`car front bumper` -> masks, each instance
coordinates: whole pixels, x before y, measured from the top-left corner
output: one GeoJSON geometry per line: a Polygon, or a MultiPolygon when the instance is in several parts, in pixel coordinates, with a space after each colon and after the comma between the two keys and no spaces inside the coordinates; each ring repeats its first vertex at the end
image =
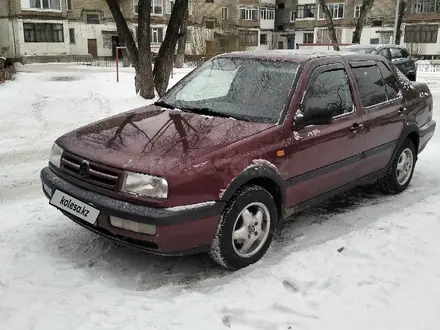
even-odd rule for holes
{"type": "Polygon", "coordinates": [[[63,209],[57,208],[76,223],[94,232],[116,241],[124,245],[161,255],[178,255],[189,254],[207,251],[210,246],[218,225],[219,216],[223,209],[224,202],[216,201],[210,203],[189,205],[185,207],[173,208],[156,208],[149,206],[133,204],[97,193],[77,186],[62,178],[52,171],[49,167],[45,167],[40,174],[44,193],[50,200],[56,189],[100,211],[96,223],[92,224],[63,209]],[[153,236],[111,226],[110,216],[114,216],[122,219],[156,226],[156,232],[153,236]]]}

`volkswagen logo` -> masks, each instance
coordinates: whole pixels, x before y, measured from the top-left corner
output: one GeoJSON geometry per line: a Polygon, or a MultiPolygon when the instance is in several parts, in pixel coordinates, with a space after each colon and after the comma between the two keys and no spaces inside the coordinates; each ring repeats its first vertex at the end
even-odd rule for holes
{"type": "Polygon", "coordinates": [[[88,161],[84,160],[80,163],[79,175],[84,178],[88,177],[89,172],[90,170],[90,166],[88,161]]]}

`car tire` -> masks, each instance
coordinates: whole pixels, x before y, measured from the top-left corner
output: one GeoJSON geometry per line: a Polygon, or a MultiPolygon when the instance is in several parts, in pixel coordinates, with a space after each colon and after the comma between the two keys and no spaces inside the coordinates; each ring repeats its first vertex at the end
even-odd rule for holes
{"type": "Polygon", "coordinates": [[[396,154],[395,158],[393,160],[391,167],[385,176],[379,179],[379,186],[381,191],[387,194],[397,194],[407,189],[411,181],[413,174],[416,162],[416,152],[414,144],[411,140],[407,138],[404,141],[396,154]]]}
{"type": "Polygon", "coordinates": [[[220,217],[219,224],[210,249],[210,256],[215,262],[228,269],[233,270],[244,268],[256,262],[262,258],[268,249],[272,241],[278,219],[277,206],[273,197],[267,190],[257,185],[249,185],[239,190],[226,205],[220,217]]]}

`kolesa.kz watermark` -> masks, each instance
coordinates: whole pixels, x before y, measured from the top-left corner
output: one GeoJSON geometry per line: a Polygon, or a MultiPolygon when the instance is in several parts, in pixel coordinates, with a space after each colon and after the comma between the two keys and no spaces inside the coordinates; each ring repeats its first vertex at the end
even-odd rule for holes
{"type": "Polygon", "coordinates": [[[60,204],[61,205],[66,207],[74,211],[79,214],[84,215],[82,216],[87,217],[89,213],[89,209],[88,211],[85,206],[81,206],[76,204],[71,201],[71,199],[65,199],[64,195],[61,199],[60,204]]]}

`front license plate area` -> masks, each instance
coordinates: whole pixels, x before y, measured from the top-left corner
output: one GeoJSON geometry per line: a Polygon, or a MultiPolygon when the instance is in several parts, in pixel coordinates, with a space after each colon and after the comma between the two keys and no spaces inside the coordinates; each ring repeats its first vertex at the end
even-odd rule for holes
{"type": "Polygon", "coordinates": [[[99,210],[57,189],[53,194],[49,202],[52,205],[57,208],[65,211],[74,216],[86,221],[91,224],[95,224],[100,212],[99,210]]]}

